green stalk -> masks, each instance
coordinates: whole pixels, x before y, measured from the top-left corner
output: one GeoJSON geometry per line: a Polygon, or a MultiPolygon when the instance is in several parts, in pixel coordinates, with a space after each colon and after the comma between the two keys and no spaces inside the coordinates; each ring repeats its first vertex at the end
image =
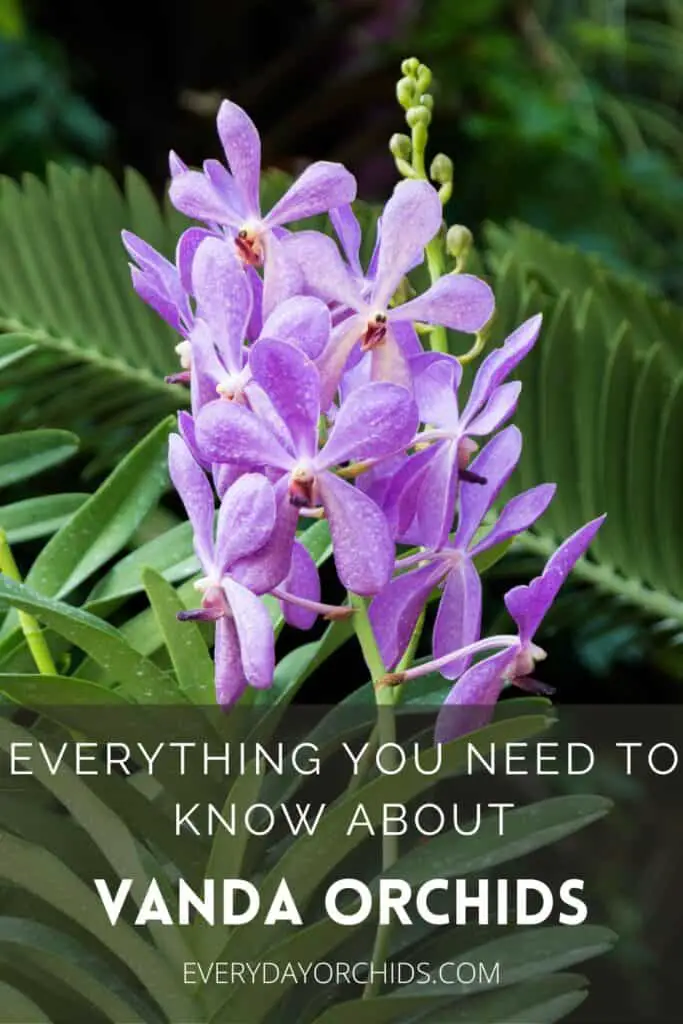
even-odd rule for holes
{"type": "MultiPolygon", "coordinates": [[[[401,697],[402,687],[374,687],[377,710],[377,723],[371,735],[365,757],[347,790],[349,794],[356,791],[367,771],[378,747],[383,744],[395,743],[397,738],[395,708],[401,697]]],[[[349,601],[356,610],[354,624],[359,643],[374,684],[386,674],[386,669],[377,646],[364,599],[354,594],[349,594],[349,601]]],[[[391,936],[391,925],[378,925],[371,958],[372,972],[364,990],[363,999],[371,998],[379,993],[381,979],[373,975],[379,972],[387,959],[391,936]]],[[[399,849],[398,836],[384,836],[382,842],[382,873],[390,870],[399,859],[399,849]]],[[[425,615],[423,611],[414,630],[407,650],[399,663],[398,670],[405,670],[412,663],[423,628],[425,615]]]]}
{"type": "MultiPolygon", "coordinates": [[[[37,620],[26,612],[18,611],[20,625],[28,646],[38,670],[43,675],[54,676],[58,674],[48,645],[42,630],[37,620]]],[[[9,544],[4,530],[0,529],[0,571],[16,582],[22,582],[20,573],[9,544]]]]}
{"type": "MultiPolygon", "coordinates": [[[[366,602],[362,597],[349,593],[349,602],[357,610],[353,618],[356,634],[367,666],[371,675],[377,708],[377,724],[370,741],[376,745],[396,742],[396,724],[394,710],[395,695],[390,687],[378,687],[374,685],[387,673],[376,642],[368,614],[366,602]]],[[[365,987],[363,998],[370,998],[378,993],[381,980],[372,976],[379,971],[386,960],[390,938],[390,928],[386,925],[378,925],[371,959],[372,973],[365,987]]],[[[382,841],[382,872],[390,870],[399,858],[398,837],[384,835],[382,841]]]]}

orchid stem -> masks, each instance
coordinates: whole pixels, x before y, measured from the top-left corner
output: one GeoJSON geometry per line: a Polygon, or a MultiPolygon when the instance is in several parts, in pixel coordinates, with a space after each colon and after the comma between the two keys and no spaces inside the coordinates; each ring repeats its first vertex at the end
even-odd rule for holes
{"type": "MultiPolygon", "coordinates": [[[[377,723],[370,740],[370,749],[387,744],[396,744],[396,724],[394,706],[397,695],[389,688],[378,688],[375,683],[385,675],[386,671],[369,619],[366,602],[362,597],[349,593],[350,605],[356,609],[354,620],[355,631],[367,666],[371,675],[377,708],[377,723]]],[[[390,926],[378,924],[371,960],[371,973],[364,990],[363,998],[370,998],[375,995],[379,989],[381,968],[386,959],[390,938],[390,926]]],[[[384,835],[382,839],[382,871],[385,872],[391,869],[399,858],[398,836],[384,835]]],[[[388,752],[393,749],[389,745],[388,752]]]]}
{"type": "MultiPolygon", "coordinates": [[[[43,675],[54,676],[58,674],[48,645],[43,632],[37,620],[26,612],[18,611],[19,622],[27,644],[39,672],[43,675]]],[[[21,583],[22,579],[4,530],[0,529],[0,571],[16,582],[21,583]]]]}

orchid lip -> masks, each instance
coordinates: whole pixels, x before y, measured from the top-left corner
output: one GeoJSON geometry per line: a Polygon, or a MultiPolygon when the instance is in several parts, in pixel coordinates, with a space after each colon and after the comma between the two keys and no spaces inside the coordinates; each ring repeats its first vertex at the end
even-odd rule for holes
{"type": "Polygon", "coordinates": [[[360,344],[361,351],[366,352],[375,348],[384,342],[387,331],[387,315],[382,312],[378,312],[371,315],[368,319],[367,325],[360,344]]]}
{"type": "Polygon", "coordinates": [[[315,474],[312,463],[307,460],[302,460],[291,470],[288,488],[289,503],[298,508],[310,508],[316,504],[314,497],[315,474]]]}
{"type": "Polygon", "coordinates": [[[246,265],[254,267],[258,267],[262,265],[263,261],[263,249],[258,228],[252,224],[246,224],[238,232],[235,238],[235,245],[239,259],[246,265]]]}

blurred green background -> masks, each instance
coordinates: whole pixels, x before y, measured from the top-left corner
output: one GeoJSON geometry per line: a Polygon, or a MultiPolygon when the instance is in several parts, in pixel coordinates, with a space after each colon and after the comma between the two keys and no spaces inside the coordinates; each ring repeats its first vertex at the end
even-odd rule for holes
{"type": "Polygon", "coordinates": [[[457,162],[452,217],[475,227],[483,220],[516,217],[601,254],[613,265],[635,269],[641,278],[680,297],[683,242],[683,184],[680,173],[683,150],[683,4],[678,0],[294,0],[196,1],[193,5],[121,2],[95,5],[81,1],[0,0],[0,170],[13,175],[42,169],[47,160],[103,162],[115,170],[131,164],[161,188],[171,145],[193,163],[218,150],[212,120],[220,97],[229,96],[249,109],[263,132],[266,163],[289,169],[317,157],[344,160],[358,173],[364,197],[383,198],[395,174],[384,143],[398,126],[393,90],[400,58],[413,52],[434,69],[440,91],[432,139],[457,162]]]}

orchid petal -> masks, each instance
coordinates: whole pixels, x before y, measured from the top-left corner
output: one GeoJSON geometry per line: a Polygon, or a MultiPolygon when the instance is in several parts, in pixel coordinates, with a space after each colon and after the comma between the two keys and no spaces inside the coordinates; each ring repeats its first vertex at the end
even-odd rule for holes
{"type": "Polygon", "coordinates": [[[372,601],[369,610],[369,616],[384,666],[388,669],[394,668],[407,648],[420,615],[432,590],[436,585],[443,570],[439,565],[430,564],[398,576],[389,582],[372,601]]]}
{"type": "Polygon", "coordinates": [[[270,466],[284,470],[290,469],[294,461],[292,455],[285,450],[273,433],[252,411],[240,404],[217,399],[202,408],[196,419],[196,436],[199,449],[203,457],[213,462],[234,462],[250,467],[270,466]]]}
{"type": "Polygon", "coordinates": [[[526,321],[509,336],[502,346],[492,351],[481,364],[474,379],[463,418],[469,420],[473,418],[485,404],[495,388],[504,380],[521,361],[534,345],[540,330],[542,319],[540,314],[526,321]]]}
{"type": "Polygon", "coordinates": [[[217,130],[232,174],[244,196],[249,215],[260,216],[259,193],[261,162],[261,146],[259,134],[253,122],[244,110],[229,100],[224,100],[221,104],[217,118],[217,130]]]}
{"type": "Polygon", "coordinates": [[[322,352],[330,340],[331,319],[329,310],[322,300],[309,296],[299,296],[280,303],[267,319],[263,326],[261,333],[263,337],[289,342],[299,348],[311,359],[316,359],[322,352]]]}
{"type": "MultiPolygon", "coordinates": [[[[450,570],[447,577],[436,618],[433,635],[433,656],[438,659],[452,651],[473,643],[479,639],[481,626],[482,590],[480,578],[472,561],[463,553],[457,563],[450,570]]],[[[444,666],[440,673],[447,679],[455,679],[465,671],[471,661],[471,656],[465,656],[444,666]]]]}
{"type": "Polygon", "coordinates": [[[200,245],[195,255],[192,274],[193,288],[197,301],[197,313],[209,325],[214,342],[227,370],[233,375],[242,369],[244,362],[243,342],[251,309],[251,290],[245,274],[230,244],[217,238],[209,238],[200,245]]]}
{"type": "Polygon", "coordinates": [[[274,231],[270,231],[263,237],[264,253],[264,271],[262,304],[263,316],[267,317],[283,302],[304,291],[304,278],[300,266],[290,252],[291,236],[278,238],[274,231]]]}
{"type": "Polygon", "coordinates": [[[375,382],[390,382],[401,386],[407,390],[412,392],[412,376],[409,363],[396,339],[393,334],[393,327],[388,330],[382,343],[372,350],[370,354],[371,366],[371,380],[375,382]]]}
{"type": "Polygon", "coordinates": [[[399,183],[385,206],[382,216],[382,228],[373,297],[374,304],[380,309],[386,309],[401,280],[415,264],[417,257],[421,261],[423,250],[439,230],[443,214],[441,202],[434,187],[425,181],[406,180],[399,183]]]}
{"type": "Polygon", "coordinates": [[[504,542],[524,532],[540,518],[546,510],[555,494],[556,484],[543,484],[526,491],[514,497],[505,505],[492,529],[471,551],[472,557],[496,545],[504,542]]]}
{"type": "Polygon", "coordinates": [[[231,707],[237,702],[247,688],[248,684],[241,661],[239,641],[234,622],[231,618],[223,616],[216,622],[215,645],[214,653],[216,696],[218,705],[224,707],[231,707]]]}
{"type": "Polygon", "coordinates": [[[547,563],[541,575],[532,580],[529,585],[515,587],[506,594],[504,600],[508,611],[519,627],[521,643],[525,645],[530,642],[564,582],[576,563],[585,552],[605,519],[604,515],[591,521],[575,532],[556,550],[547,563]]]}
{"type": "Polygon", "coordinates": [[[462,375],[462,366],[455,358],[438,353],[426,352],[411,359],[410,364],[414,380],[414,393],[420,415],[421,422],[450,431],[457,431],[459,420],[458,412],[457,391],[462,375]]]}
{"type": "Polygon", "coordinates": [[[362,278],[363,274],[359,256],[362,237],[361,227],[354,213],[350,203],[330,210],[329,215],[332,224],[341,244],[348,263],[352,271],[357,277],[362,278]]]}
{"type": "Polygon", "coordinates": [[[211,462],[203,458],[200,453],[196,442],[195,429],[195,423],[193,417],[185,410],[180,410],[178,414],[178,431],[195,461],[203,468],[207,471],[211,471],[211,462]]]}
{"type": "Polygon", "coordinates": [[[291,222],[326,212],[331,209],[354,201],[356,197],[357,187],[355,178],[342,164],[325,161],[319,161],[308,166],[266,216],[264,221],[271,227],[284,225],[291,222]]]}
{"type": "Polygon", "coordinates": [[[321,380],[321,409],[326,412],[332,403],[353,348],[358,342],[363,332],[365,322],[361,316],[354,316],[340,324],[333,329],[330,341],[316,362],[321,380]]]}
{"type": "Polygon", "coordinates": [[[181,436],[172,433],[169,437],[169,472],[174,486],[182,501],[191,523],[194,535],[194,548],[205,572],[209,572],[214,562],[213,526],[214,516],[214,498],[210,484],[204,472],[193,458],[189,448],[181,436]]]}
{"type": "Polygon", "coordinates": [[[276,521],[269,539],[259,551],[242,559],[231,568],[231,576],[254,593],[264,594],[281,584],[291,569],[293,547],[299,515],[298,509],[290,502],[288,492],[288,477],[282,477],[274,486],[276,506],[276,521]]]}
{"type": "Polygon", "coordinates": [[[469,546],[484,517],[493,504],[515,467],[521,454],[522,438],[521,432],[514,426],[510,426],[494,437],[478,455],[469,468],[473,472],[486,479],[485,483],[464,483],[460,489],[460,512],[458,525],[453,546],[464,550],[469,546]]]}
{"type": "Polygon", "coordinates": [[[222,500],[230,487],[245,473],[242,467],[226,463],[217,463],[212,465],[212,475],[215,489],[219,499],[222,500]]]}
{"type": "Polygon", "coordinates": [[[216,535],[215,558],[217,566],[223,574],[237,561],[260,550],[268,540],[274,528],[276,515],[276,503],[273,487],[264,476],[257,474],[245,474],[238,479],[226,493],[219,509],[216,535]]]}
{"type": "MultiPolygon", "coordinates": [[[[293,546],[290,570],[282,585],[283,589],[295,596],[319,603],[321,595],[320,580],[318,570],[314,561],[307,549],[300,543],[296,541],[293,546]]],[[[286,622],[290,625],[301,630],[309,630],[315,624],[317,617],[317,612],[286,601],[281,601],[280,605],[286,622]]]]}
{"type": "Polygon", "coordinates": [[[493,312],[495,303],[492,291],[486,283],[475,276],[464,274],[455,275],[449,274],[436,281],[424,294],[390,310],[388,316],[390,320],[401,320],[420,321],[444,326],[448,328],[466,333],[474,333],[480,330],[489,320],[493,312]]]}
{"type": "Polygon", "coordinates": [[[167,323],[176,331],[181,334],[185,334],[183,319],[176,296],[169,289],[167,283],[151,270],[141,270],[137,267],[131,265],[131,278],[133,286],[138,296],[148,305],[167,323]]]}
{"type": "Polygon", "coordinates": [[[207,176],[202,172],[190,170],[173,177],[169,189],[169,197],[174,207],[191,218],[213,223],[223,224],[238,227],[242,219],[236,211],[226,204],[223,198],[216,190],[207,176]]]}
{"type": "Polygon", "coordinates": [[[315,231],[294,232],[288,241],[288,251],[298,264],[304,276],[308,290],[313,294],[329,302],[338,302],[343,306],[353,310],[361,310],[366,307],[358,284],[353,278],[345,264],[334,241],[330,238],[315,231]]]}
{"type": "Polygon", "coordinates": [[[195,324],[190,337],[192,360],[192,366],[190,378],[190,386],[191,402],[193,414],[197,416],[203,407],[217,398],[217,386],[226,375],[226,369],[218,357],[208,325],[199,319],[195,324]]]}
{"type": "Polygon", "coordinates": [[[435,740],[437,744],[447,743],[463,735],[468,734],[488,724],[493,716],[494,707],[502,689],[504,681],[504,673],[516,656],[517,648],[512,648],[500,652],[477,663],[468,669],[451,690],[440,710],[435,727],[435,740]]]}
{"type": "Polygon", "coordinates": [[[388,582],[393,568],[394,548],[386,519],[378,506],[362,492],[349,483],[329,472],[323,472],[317,479],[318,489],[329,523],[338,575],[344,587],[360,595],[369,596],[378,593],[388,582]]]}
{"type": "Polygon", "coordinates": [[[234,219],[236,228],[238,221],[244,221],[248,219],[251,212],[245,196],[236,180],[228,171],[220,161],[213,159],[208,159],[203,162],[203,171],[217,194],[221,198],[226,209],[230,209],[234,219]]]}
{"type": "Polygon", "coordinates": [[[246,333],[249,341],[254,341],[261,335],[263,320],[263,281],[254,267],[248,266],[246,269],[246,273],[250,286],[252,295],[251,314],[246,333]]]}
{"type": "Polygon", "coordinates": [[[458,485],[458,467],[457,444],[449,441],[436,445],[431,459],[427,460],[418,477],[413,479],[411,487],[415,495],[414,507],[415,512],[408,526],[405,519],[406,507],[400,519],[401,537],[402,542],[417,543],[421,546],[436,549],[443,545],[453,525],[458,485]]]}
{"type": "Polygon", "coordinates": [[[193,293],[192,276],[192,266],[196,252],[203,241],[214,236],[212,232],[206,229],[197,227],[191,227],[183,232],[178,241],[176,248],[176,263],[183,290],[189,294],[193,293]]]}
{"type": "Polygon", "coordinates": [[[514,381],[499,385],[491,395],[484,409],[469,422],[462,418],[462,430],[469,435],[480,436],[495,432],[515,412],[522,386],[520,382],[514,381]]]}
{"type": "Polygon", "coordinates": [[[317,447],[317,427],[320,410],[319,406],[320,378],[315,364],[299,349],[285,341],[263,340],[253,347],[250,356],[250,365],[255,382],[265,391],[277,412],[288,428],[298,455],[313,457],[317,447]]]}
{"type": "Polygon", "coordinates": [[[249,685],[261,689],[270,687],[272,683],[275,659],[274,654],[274,632],[269,612],[262,600],[241,584],[227,576],[222,581],[222,586],[229,604],[237,634],[243,671],[249,685]]]}
{"type": "Polygon", "coordinates": [[[418,421],[417,409],[411,395],[405,388],[389,383],[371,383],[360,387],[351,394],[340,408],[329,438],[316,460],[316,468],[323,469],[345,462],[388,456],[400,450],[410,442],[414,435],[418,421]]]}

